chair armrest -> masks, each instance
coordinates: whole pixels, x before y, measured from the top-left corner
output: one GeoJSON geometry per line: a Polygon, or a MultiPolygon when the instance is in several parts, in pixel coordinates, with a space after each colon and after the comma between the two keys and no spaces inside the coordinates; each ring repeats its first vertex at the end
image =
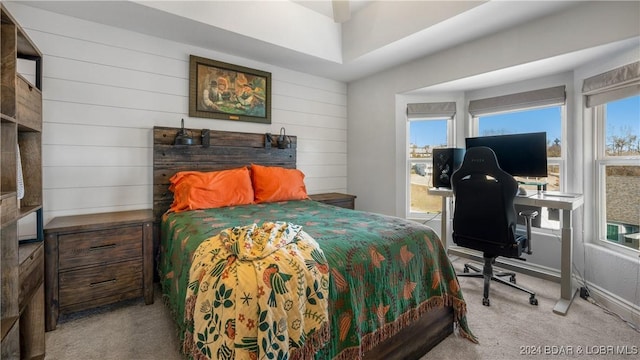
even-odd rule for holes
{"type": "Polygon", "coordinates": [[[525,217],[527,219],[532,219],[536,218],[539,214],[537,210],[523,210],[518,213],[518,215],[525,217]]]}
{"type": "Polygon", "coordinates": [[[531,220],[537,217],[539,213],[535,210],[523,210],[518,213],[518,215],[523,216],[525,220],[526,229],[527,237],[526,244],[527,244],[525,253],[526,252],[528,254],[532,254],[531,235],[531,229],[532,225],[531,220]]]}

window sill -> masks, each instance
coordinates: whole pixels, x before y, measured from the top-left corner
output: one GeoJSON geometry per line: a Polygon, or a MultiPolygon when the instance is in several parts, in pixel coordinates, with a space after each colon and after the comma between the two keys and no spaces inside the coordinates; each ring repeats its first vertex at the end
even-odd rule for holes
{"type": "Polygon", "coordinates": [[[608,240],[599,239],[585,244],[591,246],[594,248],[605,249],[613,253],[621,255],[627,258],[632,261],[638,261],[636,260],[640,255],[640,250],[636,250],[629,247],[612,242],[608,240]]]}

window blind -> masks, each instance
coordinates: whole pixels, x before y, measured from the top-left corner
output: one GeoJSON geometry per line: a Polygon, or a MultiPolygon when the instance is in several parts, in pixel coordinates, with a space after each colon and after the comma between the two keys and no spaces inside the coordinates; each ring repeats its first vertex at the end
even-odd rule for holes
{"type": "Polygon", "coordinates": [[[591,107],[596,106],[638,94],[640,94],[640,62],[635,62],[586,79],[584,80],[582,92],[586,97],[586,106],[591,107]]]}
{"type": "Polygon", "coordinates": [[[413,103],[407,104],[407,116],[409,119],[424,118],[451,118],[455,115],[456,111],[456,102],[436,102],[434,103],[413,103]]]}
{"type": "Polygon", "coordinates": [[[468,111],[474,117],[488,114],[512,111],[545,106],[556,106],[565,104],[566,98],[565,85],[548,88],[501,96],[470,101],[468,111]]]}

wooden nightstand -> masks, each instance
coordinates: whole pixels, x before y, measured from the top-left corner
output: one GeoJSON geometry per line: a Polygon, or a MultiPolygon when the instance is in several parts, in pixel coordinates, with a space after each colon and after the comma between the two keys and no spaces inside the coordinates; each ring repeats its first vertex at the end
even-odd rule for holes
{"type": "Polygon", "coordinates": [[[323,193],[317,194],[309,195],[310,199],[316,201],[328,204],[353,210],[355,207],[355,200],[356,196],[347,194],[337,193],[323,193]]]}
{"type": "Polygon", "coordinates": [[[68,313],[104,305],[126,299],[144,296],[146,305],[153,303],[153,249],[152,232],[153,214],[151,210],[135,210],[129,211],[58,217],[49,222],[45,228],[45,325],[46,331],[54,330],[57,324],[59,313],[68,313]]]}

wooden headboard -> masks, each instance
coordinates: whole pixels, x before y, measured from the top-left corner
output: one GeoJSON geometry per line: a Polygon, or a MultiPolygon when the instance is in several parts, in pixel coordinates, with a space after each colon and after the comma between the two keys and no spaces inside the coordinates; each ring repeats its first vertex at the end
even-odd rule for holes
{"type": "Polygon", "coordinates": [[[252,163],[268,166],[279,166],[289,168],[296,168],[297,137],[287,135],[291,147],[280,149],[276,146],[277,133],[272,135],[275,144],[270,148],[265,147],[265,134],[234,132],[196,129],[184,129],[193,137],[194,145],[174,145],[174,141],[181,128],[154,127],[153,136],[153,209],[155,222],[159,223],[162,215],[170,206],[173,200],[173,193],[168,190],[169,180],[176,172],[189,170],[202,171],[211,171],[235,168],[248,165],[252,163]],[[210,145],[207,147],[203,145],[207,131],[210,145]]]}

